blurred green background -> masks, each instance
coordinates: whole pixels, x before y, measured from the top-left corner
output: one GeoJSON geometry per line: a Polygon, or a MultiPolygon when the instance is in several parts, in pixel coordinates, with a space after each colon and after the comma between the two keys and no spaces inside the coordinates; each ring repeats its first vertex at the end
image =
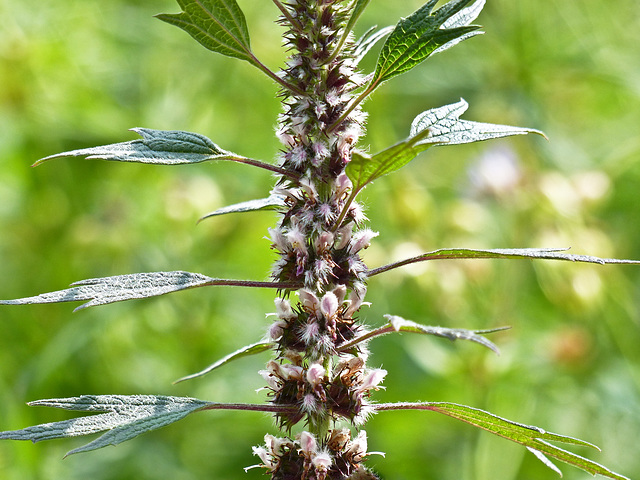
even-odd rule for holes
{"type": "MultiPolygon", "coordinates": [[[[131,126],[201,132],[227,150],[271,161],[279,148],[272,131],[280,109],[272,82],[246,63],[211,54],[179,30],[152,18],[153,13],[180,11],[170,0],[61,0],[54,2],[0,0],[0,298],[15,298],[63,288],[80,279],[127,273],[180,269],[225,278],[266,279],[273,255],[264,236],[276,218],[270,213],[225,216],[194,224],[201,215],[227,204],[265,196],[273,182],[268,173],[229,163],[158,167],[64,158],[30,169],[34,160],[57,152],[135,139],[131,126]]],[[[407,136],[410,121],[421,111],[465,98],[471,104],[466,119],[534,127],[545,131],[550,141],[533,136],[431,150],[406,168],[366,189],[363,196],[372,225],[381,234],[365,256],[371,267],[440,247],[572,247],[572,252],[608,257],[640,258],[640,5],[634,0],[530,1],[490,0],[479,20],[486,32],[382,86],[365,106],[370,113],[369,135],[361,142],[375,152],[407,136]]],[[[371,362],[390,371],[378,401],[450,401],[487,409],[502,416],[596,443],[604,452],[576,450],[631,478],[640,476],[640,268],[519,261],[450,261],[402,269],[371,279],[368,299],[374,303],[362,316],[376,326],[387,312],[423,323],[473,329],[512,325],[512,330],[491,336],[503,353],[498,357],[474,344],[452,344],[444,340],[404,335],[374,341],[371,362]]],[[[259,374],[268,355],[241,360],[206,378],[174,386],[170,382],[262,337],[268,323],[264,314],[273,310],[273,292],[214,287],[72,313],[73,304],[0,308],[0,430],[69,418],[65,412],[25,407],[25,401],[90,393],[185,395],[221,402],[261,402],[259,374]]],[[[262,478],[259,469],[245,474],[241,468],[258,462],[249,448],[275,429],[267,415],[210,411],[115,447],[62,459],[65,452],[87,441],[80,439],[39,443],[1,442],[0,475],[3,479],[203,479],[262,478]]],[[[427,413],[393,412],[375,416],[367,426],[370,450],[388,453],[370,460],[383,478],[494,480],[556,478],[524,449],[445,417],[427,413]]],[[[274,69],[284,64],[279,28],[272,24],[278,13],[272,2],[241,0],[257,56],[274,69]]],[[[414,11],[423,1],[374,1],[357,27],[358,34],[375,24],[384,26],[414,11]]],[[[566,480],[592,477],[561,464],[566,480]]],[[[368,72],[376,62],[373,54],[363,65],[368,72]]]]}

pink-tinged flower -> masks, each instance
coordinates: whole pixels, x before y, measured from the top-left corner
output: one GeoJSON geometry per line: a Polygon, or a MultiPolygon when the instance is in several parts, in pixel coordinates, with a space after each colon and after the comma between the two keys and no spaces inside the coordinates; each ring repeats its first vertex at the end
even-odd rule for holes
{"type": "Polygon", "coordinates": [[[283,298],[277,297],[274,301],[276,308],[276,313],[279,318],[283,320],[289,320],[295,318],[296,316],[292,309],[289,301],[283,298]]]}
{"type": "Polygon", "coordinates": [[[320,310],[323,315],[327,320],[333,318],[337,312],[339,305],[338,300],[336,296],[333,292],[327,292],[322,298],[320,302],[320,310]]]}
{"type": "Polygon", "coordinates": [[[324,379],[326,372],[323,366],[317,363],[313,363],[315,364],[310,365],[307,371],[306,377],[309,384],[314,388],[321,384],[324,379]]]}
{"type": "Polygon", "coordinates": [[[263,377],[269,388],[276,392],[280,390],[282,386],[278,377],[277,377],[271,372],[267,370],[260,370],[258,373],[263,377]]]}
{"type": "MultiPolygon", "coordinates": [[[[328,157],[330,153],[329,149],[326,144],[322,141],[317,141],[312,144],[312,148],[314,155],[316,159],[323,160],[328,157]]],[[[324,110],[327,108],[323,106],[324,110]]]]}
{"type": "Polygon", "coordinates": [[[315,344],[318,342],[318,338],[320,334],[319,324],[314,320],[306,324],[303,331],[301,336],[301,340],[307,345],[315,344]]]}
{"type": "Polygon", "coordinates": [[[313,274],[317,280],[322,284],[326,285],[329,281],[329,277],[333,275],[333,268],[334,264],[330,262],[323,258],[315,260],[313,274]]]}
{"type": "Polygon", "coordinates": [[[350,215],[358,225],[367,220],[367,218],[364,212],[362,205],[359,203],[354,201],[351,205],[349,212],[350,215]]]}
{"type": "Polygon", "coordinates": [[[366,431],[361,430],[358,434],[352,441],[348,443],[346,447],[346,451],[347,455],[351,457],[353,462],[358,463],[362,461],[367,454],[368,444],[366,431]]]}
{"type": "Polygon", "coordinates": [[[299,439],[301,449],[304,454],[309,458],[316,453],[317,447],[317,443],[315,437],[310,433],[306,431],[302,431],[300,435],[300,441],[299,439]]]}
{"type": "Polygon", "coordinates": [[[336,179],[334,196],[336,201],[340,200],[353,186],[351,181],[345,173],[341,173],[336,179]]]}
{"type": "Polygon", "coordinates": [[[334,242],[334,237],[333,233],[329,232],[323,231],[317,238],[315,242],[316,251],[318,255],[322,255],[330,249],[334,242]]]}
{"type": "Polygon", "coordinates": [[[280,339],[284,333],[287,326],[287,323],[281,320],[277,320],[269,327],[268,332],[268,336],[271,340],[276,341],[280,339]]]}
{"type": "Polygon", "coordinates": [[[319,452],[313,457],[312,462],[317,472],[327,472],[333,461],[331,456],[328,452],[323,450],[319,452]]]}
{"type": "Polygon", "coordinates": [[[357,387],[356,391],[361,392],[366,392],[370,390],[376,390],[380,388],[378,385],[382,382],[387,373],[387,371],[383,369],[372,369],[366,373],[361,385],[357,387]]]}
{"type": "Polygon", "coordinates": [[[269,452],[263,447],[256,447],[252,447],[253,454],[259,457],[265,467],[269,469],[275,469],[276,465],[273,458],[269,452]]]}
{"type": "Polygon", "coordinates": [[[289,243],[294,251],[303,255],[307,254],[306,240],[302,232],[297,228],[295,227],[286,234],[286,238],[289,243]]]}
{"type": "Polygon", "coordinates": [[[339,305],[341,305],[345,300],[346,295],[347,291],[347,287],[344,285],[338,285],[333,291],[333,292],[337,299],[339,305]]]}
{"type": "Polygon", "coordinates": [[[369,229],[364,229],[354,234],[350,245],[348,251],[351,253],[356,253],[364,248],[368,248],[372,239],[380,234],[369,229]]]}
{"type": "Polygon", "coordinates": [[[301,409],[308,414],[318,414],[319,408],[317,398],[314,394],[308,393],[303,396],[301,403],[301,409]]]}
{"type": "Polygon", "coordinates": [[[339,104],[342,100],[341,96],[335,88],[331,88],[327,93],[325,97],[325,100],[329,105],[333,107],[339,104]]]}
{"type": "Polygon", "coordinates": [[[287,128],[285,127],[281,127],[276,130],[276,136],[284,146],[293,146],[295,143],[295,138],[289,133],[287,128]]]}
{"type": "Polygon", "coordinates": [[[318,215],[322,218],[324,222],[328,222],[334,219],[336,216],[335,212],[334,212],[332,206],[327,203],[323,203],[319,204],[317,209],[318,213],[318,215]]]}
{"type": "Polygon", "coordinates": [[[299,184],[302,190],[306,193],[308,198],[315,201],[318,195],[316,188],[314,184],[311,179],[305,178],[299,179],[299,184]]]}
{"type": "Polygon", "coordinates": [[[342,227],[337,230],[337,239],[335,247],[338,250],[345,248],[351,241],[354,224],[353,222],[349,222],[349,223],[342,227]]]}
{"type": "Polygon", "coordinates": [[[294,167],[299,168],[303,167],[307,159],[307,153],[303,145],[296,145],[292,150],[288,152],[285,156],[291,163],[294,167]]]}
{"type": "Polygon", "coordinates": [[[268,230],[272,244],[272,246],[281,252],[284,253],[290,250],[289,242],[287,240],[285,236],[280,228],[269,228],[268,230]]]}
{"type": "Polygon", "coordinates": [[[291,380],[302,381],[302,377],[304,372],[304,368],[294,365],[284,364],[280,366],[282,377],[286,380],[291,380]]]}
{"type": "Polygon", "coordinates": [[[300,301],[303,307],[307,310],[315,313],[315,312],[319,311],[320,303],[316,295],[312,292],[306,289],[300,289],[298,293],[300,301]]]}

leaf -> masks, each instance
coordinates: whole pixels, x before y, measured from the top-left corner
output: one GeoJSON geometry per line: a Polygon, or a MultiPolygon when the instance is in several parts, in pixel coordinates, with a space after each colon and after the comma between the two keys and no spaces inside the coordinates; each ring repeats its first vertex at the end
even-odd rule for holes
{"type": "Polygon", "coordinates": [[[39,304],[91,300],[73,310],[75,311],[89,307],[133,299],[148,298],[186,289],[214,284],[221,281],[200,274],[181,271],[167,272],[139,273],[84,280],[70,284],[72,288],[14,300],[0,300],[0,304],[11,305],[39,304]]]}
{"type": "Polygon", "coordinates": [[[383,38],[392,32],[394,28],[392,25],[378,30],[374,26],[370,29],[356,42],[354,50],[355,64],[359,64],[361,61],[374,46],[383,38]]]}
{"type": "MultiPolygon", "coordinates": [[[[600,474],[618,480],[630,480],[625,477],[612,471],[605,467],[588,459],[554,446],[546,441],[552,441],[581,446],[586,446],[599,449],[590,443],[570,437],[547,432],[540,428],[511,421],[482,410],[458,404],[443,402],[422,402],[418,403],[402,403],[380,404],[373,406],[377,411],[413,409],[434,411],[465,422],[522,445],[540,453],[535,456],[542,460],[541,456],[548,456],[577,467],[591,474],[600,474]]],[[[543,461],[548,467],[550,461],[543,461]]]]}
{"type": "Polygon", "coordinates": [[[440,249],[378,268],[369,271],[367,276],[372,276],[396,268],[423,261],[446,259],[537,259],[558,260],[576,262],[602,264],[640,264],[640,260],[634,260],[602,258],[584,255],[577,255],[561,253],[569,249],[547,248],[499,249],[476,249],[457,248],[453,249],[440,249]]]}
{"type": "Polygon", "coordinates": [[[245,60],[257,66],[257,61],[251,51],[249,34],[244,14],[235,0],[177,0],[183,11],[178,14],[162,14],[155,16],[161,20],[178,27],[185,31],[206,48],[214,52],[228,56],[245,60]]]}
{"type": "Polygon", "coordinates": [[[363,334],[340,346],[339,351],[344,352],[349,350],[356,345],[375,337],[396,332],[405,332],[431,335],[446,338],[452,341],[459,340],[466,340],[474,342],[486,347],[493,351],[499,355],[499,349],[491,342],[480,334],[492,333],[508,329],[509,327],[502,327],[494,329],[484,330],[477,330],[455,329],[422,325],[415,322],[406,320],[401,317],[392,315],[383,315],[388,320],[388,324],[363,334]]]}
{"type": "Polygon", "coordinates": [[[234,360],[264,352],[273,349],[273,343],[264,341],[246,346],[228,355],[207,367],[199,372],[183,377],[173,382],[174,384],[200,377],[234,360]]]}
{"type": "Polygon", "coordinates": [[[49,156],[37,161],[33,167],[51,159],[69,156],[82,156],[88,159],[98,159],[138,163],[171,165],[197,163],[211,160],[234,159],[236,155],[223,150],[205,136],[199,134],[180,131],[167,131],[142,128],[130,129],[139,134],[142,139],[108,145],[70,151],[49,156]]]}
{"type": "Polygon", "coordinates": [[[410,133],[411,137],[429,130],[429,135],[417,144],[421,145],[426,144],[449,145],[462,144],[509,136],[535,133],[544,136],[542,132],[533,129],[460,120],[459,118],[468,108],[468,103],[461,98],[460,102],[426,111],[417,116],[412,122],[410,133]]]}
{"type": "Polygon", "coordinates": [[[480,334],[492,333],[510,328],[508,327],[486,330],[477,330],[455,329],[436,326],[425,326],[412,321],[408,321],[401,317],[393,315],[385,315],[384,317],[389,321],[389,325],[395,332],[407,332],[431,335],[446,338],[452,341],[459,340],[466,340],[474,342],[486,347],[497,354],[500,353],[498,347],[480,334]]]}
{"type": "Polygon", "coordinates": [[[0,300],[0,305],[18,305],[56,303],[75,301],[90,301],[78,307],[74,311],[94,306],[107,304],[134,299],[148,298],[187,289],[205,286],[233,286],[284,289],[297,289],[302,286],[298,283],[253,281],[249,280],[238,280],[211,278],[201,274],[178,271],[166,272],[138,273],[83,280],[70,284],[72,288],[43,294],[36,296],[10,300],[0,300]]]}
{"type": "Polygon", "coordinates": [[[373,78],[368,91],[372,91],[375,86],[394,77],[410,70],[422,62],[439,48],[461,37],[469,38],[468,34],[480,28],[476,26],[462,26],[450,28],[443,27],[446,21],[460,12],[471,0],[452,0],[433,13],[432,10],[438,0],[431,0],[422,7],[408,17],[400,20],[382,48],[373,78]]]}
{"type": "MultiPolygon", "coordinates": [[[[473,5],[465,8],[445,21],[441,26],[440,29],[455,28],[470,25],[479,15],[484,7],[487,0],[477,0],[473,5]]],[[[437,48],[432,54],[440,53],[471,37],[485,33],[477,30],[461,36],[437,48]]]]}
{"type": "Polygon", "coordinates": [[[110,445],[115,445],[131,439],[143,433],[171,424],[200,409],[212,405],[212,403],[191,398],[148,395],[125,396],[121,395],[85,395],[80,397],[57,399],[41,400],[29,403],[30,406],[45,406],[84,412],[107,412],[101,414],[34,426],[14,431],[0,432],[0,439],[25,440],[38,441],[87,435],[109,430],[93,441],[79,448],[70,451],[66,455],[94,450],[110,445]]]}
{"type": "Polygon", "coordinates": [[[199,220],[199,222],[205,219],[216,216],[232,213],[240,213],[267,210],[276,210],[281,207],[285,207],[285,198],[283,195],[273,194],[266,198],[252,200],[220,208],[203,216],[199,220]]]}
{"type": "Polygon", "coordinates": [[[433,144],[427,143],[420,143],[420,140],[428,135],[430,131],[426,131],[407,139],[380,152],[372,156],[356,150],[353,151],[351,160],[346,167],[345,172],[353,184],[352,196],[354,196],[363,188],[368,184],[380,177],[397,170],[411,161],[420,153],[429,148],[433,144]]]}

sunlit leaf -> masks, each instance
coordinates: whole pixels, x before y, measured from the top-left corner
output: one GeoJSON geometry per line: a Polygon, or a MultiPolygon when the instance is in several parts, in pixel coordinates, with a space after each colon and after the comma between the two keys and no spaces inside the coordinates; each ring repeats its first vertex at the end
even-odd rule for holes
{"type": "Polygon", "coordinates": [[[232,213],[240,213],[267,210],[276,210],[281,207],[285,206],[285,197],[277,194],[273,194],[266,198],[252,200],[220,208],[201,217],[199,221],[212,217],[232,213]]]}
{"type": "Polygon", "coordinates": [[[385,315],[385,319],[389,320],[389,325],[395,332],[406,332],[430,335],[446,338],[452,341],[461,340],[465,340],[474,342],[486,347],[499,355],[499,350],[497,346],[480,334],[492,333],[507,329],[507,327],[485,330],[476,330],[458,329],[435,326],[427,326],[393,315],[385,315]]]}
{"type": "Polygon", "coordinates": [[[94,450],[110,445],[116,445],[149,431],[171,424],[212,403],[191,398],[148,395],[123,396],[119,395],[85,395],[79,397],[59,399],[40,400],[28,403],[32,406],[45,406],[84,412],[107,412],[104,413],[34,426],[14,431],[0,432],[0,439],[39,441],[88,435],[109,430],[95,440],[79,448],[69,451],[67,455],[94,450]]]}
{"type": "Polygon", "coordinates": [[[244,14],[235,0],[177,0],[183,11],[178,14],[161,14],[156,16],[161,20],[178,27],[185,31],[206,48],[214,52],[248,61],[253,64],[257,62],[251,51],[250,38],[244,14]]]}
{"type": "Polygon", "coordinates": [[[369,30],[356,42],[354,51],[355,63],[358,64],[377,43],[383,38],[391,33],[395,27],[389,26],[379,29],[373,27],[369,30]]]}
{"type": "Polygon", "coordinates": [[[37,161],[34,166],[51,159],[70,156],[80,156],[89,159],[99,159],[115,161],[170,165],[197,163],[212,160],[232,159],[238,155],[223,150],[205,136],[199,134],[181,131],[167,131],[142,128],[130,129],[138,134],[143,138],[137,140],[65,152],[49,156],[37,161]]]}
{"type": "MultiPolygon", "coordinates": [[[[486,0],[477,0],[474,4],[461,10],[456,14],[447,19],[440,27],[442,29],[448,29],[466,26],[469,25],[478,17],[485,5],[486,0]]],[[[433,54],[439,53],[446,50],[467,39],[485,32],[477,31],[470,32],[450,41],[434,50],[433,54]]]]}
{"type": "Polygon", "coordinates": [[[544,136],[541,132],[533,129],[468,121],[459,118],[468,108],[467,102],[462,99],[457,103],[429,110],[422,113],[413,120],[410,131],[411,137],[429,130],[429,135],[417,144],[451,145],[469,143],[510,136],[534,133],[544,136]]]}
{"type": "Polygon", "coordinates": [[[271,288],[294,288],[298,286],[279,283],[221,279],[213,278],[200,274],[181,271],[166,272],[138,273],[83,280],[72,284],[71,288],[43,294],[36,296],[10,300],[0,300],[0,304],[7,305],[19,305],[53,303],[90,300],[73,311],[89,307],[136,299],[147,298],[187,289],[205,286],[237,286],[271,288]]]}
{"type": "Polygon", "coordinates": [[[353,184],[353,194],[355,195],[368,184],[385,175],[394,172],[408,163],[412,160],[420,153],[432,146],[432,143],[420,143],[420,140],[427,136],[430,132],[426,131],[416,135],[371,156],[363,152],[353,151],[351,160],[347,165],[345,171],[347,175],[353,184]]]}
{"type": "MultiPolygon", "coordinates": [[[[548,441],[560,442],[580,446],[586,446],[599,449],[590,443],[574,438],[547,432],[540,428],[511,421],[482,410],[458,404],[443,402],[421,402],[417,403],[394,403],[373,405],[375,410],[381,411],[415,409],[438,412],[470,424],[517,443],[537,452],[536,457],[541,460],[541,456],[548,456],[577,467],[591,474],[600,474],[618,480],[630,480],[625,477],[612,471],[597,463],[552,445],[548,441]]],[[[548,459],[542,463],[550,467],[548,459]]],[[[551,467],[556,471],[559,469],[551,467]]]]}
{"type": "Polygon", "coordinates": [[[640,260],[635,260],[604,258],[584,255],[578,255],[562,253],[568,249],[540,248],[506,249],[475,249],[458,248],[454,249],[440,249],[368,271],[368,275],[371,276],[396,268],[415,263],[424,261],[444,259],[537,259],[558,260],[576,262],[602,264],[640,264],[640,260]]]}
{"type": "Polygon", "coordinates": [[[422,325],[395,315],[385,315],[384,317],[388,320],[387,324],[365,333],[346,343],[340,347],[340,351],[347,351],[356,345],[372,338],[396,332],[404,332],[431,335],[446,338],[452,341],[459,340],[466,340],[474,342],[486,347],[498,354],[499,350],[497,346],[481,335],[508,329],[510,327],[503,327],[485,330],[476,330],[456,329],[441,327],[422,325]]]}
{"type": "Polygon", "coordinates": [[[370,86],[375,86],[396,76],[406,72],[418,65],[427,58],[439,48],[460,38],[480,28],[477,26],[462,26],[450,28],[442,28],[446,21],[457,14],[468,4],[470,0],[452,0],[434,12],[432,11],[438,0],[431,0],[422,7],[408,17],[401,19],[383,45],[372,81],[370,86]]]}
{"type": "Polygon", "coordinates": [[[174,383],[178,383],[200,377],[216,369],[233,361],[247,356],[251,356],[257,354],[273,349],[273,342],[264,342],[260,342],[246,346],[228,355],[207,367],[199,372],[183,377],[175,381],[174,383]]]}

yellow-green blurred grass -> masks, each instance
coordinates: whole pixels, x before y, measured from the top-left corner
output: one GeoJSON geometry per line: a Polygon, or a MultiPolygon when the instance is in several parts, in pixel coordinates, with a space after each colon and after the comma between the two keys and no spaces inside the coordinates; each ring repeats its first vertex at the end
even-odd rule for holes
{"type": "MultiPolygon", "coordinates": [[[[273,84],[247,64],[210,54],[182,32],[151,18],[154,13],[179,11],[174,2],[70,1],[49,3],[1,1],[0,41],[0,298],[11,298],[57,289],[84,278],[145,271],[182,269],[220,277],[264,279],[273,258],[264,234],[275,218],[269,213],[221,217],[194,225],[199,216],[220,206],[266,195],[273,181],[267,173],[225,164],[159,167],[64,159],[29,168],[37,158],[61,151],[133,139],[130,127],[188,130],[205,134],[224,148],[271,161],[278,149],[272,131],[279,108],[273,84]]],[[[479,20],[486,32],[381,87],[367,103],[371,130],[364,143],[374,152],[406,136],[411,119],[423,110],[465,98],[470,104],[467,119],[528,126],[544,130],[551,139],[517,138],[470,146],[433,149],[393,176],[380,180],[363,192],[372,226],[382,234],[366,254],[371,266],[439,247],[573,247],[573,253],[639,258],[640,64],[637,59],[640,12],[634,1],[587,0],[580,2],[490,0],[479,20]],[[511,187],[494,190],[490,179],[474,183],[468,174],[484,160],[502,155],[515,161],[521,174],[511,187]]],[[[370,284],[372,307],[361,315],[375,325],[388,312],[421,322],[453,327],[484,328],[507,324],[515,328],[492,338],[503,350],[499,358],[479,347],[405,335],[374,342],[372,362],[390,370],[380,400],[437,400],[459,402],[599,444],[605,452],[580,452],[632,478],[640,473],[636,442],[640,428],[639,273],[636,267],[494,261],[439,263],[373,278],[370,284]]],[[[26,400],[94,393],[156,393],[192,396],[218,401],[261,401],[259,370],[267,357],[246,358],[204,379],[172,387],[171,381],[263,336],[273,293],[228,289],[200,289],[161,298],[70,313],[75,304],[3,308],[0,317],[0,429],[12,429],[68,417],[63,412],[25,407],[26,400]]],[[[239,468],[256,463],[249,446],[259,444],[272,422],[261,414],[213,413],[198,415],[114,448],[61,460],[84,439],[31,444],[10,442],[0,443],[0,470],[6,479],[234,478],[246,475],[239,468]]],[[[555,476],[521,449],[434,414],[397,412],[376,416],[368,427],[371,450],[387,451],[387,458],[373,461],[384,478],[530,479],[555,476]]],[[[283,62],[278,28],[270,25],[278,12],[270,2],[239,1],[247,16],[256,53],[275,69],[283,62]]],[[[373,2],[357,31],[407,15],[423,2],[373,2]]],[[[585,478],[581,472],[562,466],[566,479],[585,478]]]]}

